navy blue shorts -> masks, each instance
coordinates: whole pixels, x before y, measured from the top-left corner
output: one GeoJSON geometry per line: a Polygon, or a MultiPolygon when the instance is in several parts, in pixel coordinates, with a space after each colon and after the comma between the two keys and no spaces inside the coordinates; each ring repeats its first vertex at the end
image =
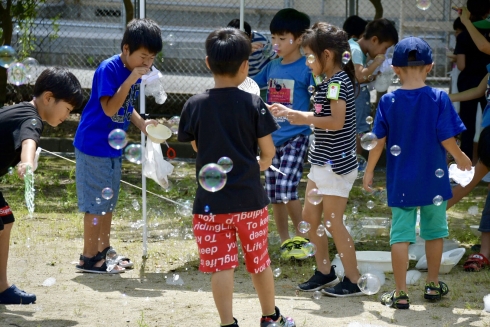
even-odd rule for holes
{"type": "Polygon", "coordinates": [[[2,192],[0,192],[0,230],[3,230],[5,224],[13,223],[15,221],[14,216],[10,208],[4,198],[2,192]]]}
{"type": "Polygon", "coordinates": [[[490,232],[490,190],[487,196],[484,208],[482,212],[482,215],[479,228],[478,230],[481,232],[490,232]]]}

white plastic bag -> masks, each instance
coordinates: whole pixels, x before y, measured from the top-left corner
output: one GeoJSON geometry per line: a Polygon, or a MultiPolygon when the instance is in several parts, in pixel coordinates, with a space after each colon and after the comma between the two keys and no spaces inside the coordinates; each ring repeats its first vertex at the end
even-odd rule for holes
{"type": "Polygon", "coordinates": [[[145,149],[145,153],[142,164],[143,164],[143,173],[145,177],[153,179],[155,181],[164,188],[168,188],[168,181],[167,176],[173,172],[173,165],[163,159],[163,156],[160,144],[154,143],[148,138],[145,149]]]}

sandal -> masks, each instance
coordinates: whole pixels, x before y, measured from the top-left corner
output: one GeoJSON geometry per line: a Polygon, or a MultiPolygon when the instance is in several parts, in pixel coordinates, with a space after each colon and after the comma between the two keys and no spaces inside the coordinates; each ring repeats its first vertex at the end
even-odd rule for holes
{"type": "Polygon", "coordinates": [[[381,297],[381,304],[390,307],[397,309],[409,309],[410,305],[410,301],[409,297],[407,293],[401,290],[398,297],[394,296],[396,295],[396,290],[391,291],[393,292],[388,292],[383,294],[381,297]],[[402,301],[403,300],[407,301],[407,303],[401,303],[398,301],[402,301]]]}
{"type": "MultiPolygon", "coordinates": [[[[129,268],[133,268],[133,262],[127,257],[123,255],[118,255],[116,259],[115,259],[118,266],[128,269],[129,268]],[[125,261],[128,263],[123,263],[121,262],[125,261]]],[[[101,252],[99,252],[101,256],[101,257],[105,259],[106,256],[108,251],[113,247],[110,246],[106,248],[101,252]]]]}
{"type": "Polygon", "coordinates": [[[490,263],[488,259],[482,254],[480,253],[476,253],[478,254],[474,254],[470,255],[466,261],[463,266],[465,271],[479,271],[483,268],[490,265],[490,263]]]}
{"type": "Polygon", "coordinates": [[[434,282],[426,283],[425,286],[424,294],[424,298],[428,300],[440,300],[444,295],[448,294],[449,290],[448,285],[441,281],[439,281],[439,285],[436,286],[434,282]]]}
{"type": "Polygon", "coordinates": [[[80,260],[84,262],[84,264],[82,265],[76,265],[76,269],[79,271],[84,272],[102,274],[114,274],[123,273],[125,270],[125,268],[116,269],[115,267],[111,271],[107,271],[107,266],[105,260],[104,263],[99,267],[95,267],[95,264],[101,260],[105,259],[101,257],[100,253],[95,256],[91,258],[86,257],[82,255],[80,255],[80,260]]]}

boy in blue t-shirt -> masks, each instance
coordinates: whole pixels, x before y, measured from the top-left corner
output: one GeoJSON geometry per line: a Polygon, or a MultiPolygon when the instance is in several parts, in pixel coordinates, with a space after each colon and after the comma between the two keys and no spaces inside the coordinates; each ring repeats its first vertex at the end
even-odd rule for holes
{"type": "Polygon", "coordinates": [[[77,270],[85,272],[104,273],[119,273],[132,266],[132,262],[125,258],[109,272],[105,263],[106,252],[110,249],[110,231],[113,211],[117,202],[121,175],[121,163],[122,149],[113,148],[108,141],[108,134],[115,129],[128,130],[130,121],[146,134],[146,125],[158,123],[154,120],[144,120],[134,109],[135,102],[138,98],[140,78],[149,72],[156,54],[162,50],[161,30],[157,23],[148,19],[134,19],[128,24],[121,43],[121,53],[103,61],[95,72],[90,99],[83,111],[74,141],[76,160],[76,180],[79,211],[84,213],[84,247],[77,270]]]}
{"type": "MultiPolygon", "coordinates": [[[[308,140],[312,130],[306,125],[292,125],[283,117],[277,117],[276,120],[281,128],[272,134],[276,152],[272,165],[278,168],[284,175],[269,169],[265,171],[266,187],[267,193],[272,203],[274,218],[282,244],[281,249],[283,258],[307,259],[309,251],[301,246],[308,241],[296,229],[296,237],[290,239],[288,228],[288,215],[290,216],[294,226],[297,227],[301,220],[302,214],[302,206],[298,197],[297,188],[302,176],[304,160],[308,145],[308,140]]],[[[310,94],[307,87],[315,85],[313,77],[300,50],[302,39],[301,37],[310,24],[309,16],[292,8],[285,8],[276,13],[270,24],[273,47],[279,57],[268,64],[253,78],[260,87],[267,86],[267,104],[280,103],[290,108],[302,111],[308,111],[310,106],[310,94]]]]}
{"type": "Polygon", "coordinates": [[[448,286],[438,279],[443,247],[443,238],[448,236],[448,228],[445,214],[448,199],[452,197],[446,162],[446,150],[454,157],[459,169],[471,170],[471,161],[457,146],[454,136],[462,132],[465,128],[454,109],[447,94],[440,90],[434,89],[425,84],[425,80],[433,65],[432,52],[430,47],[424,40],[414,37],[409,37],[399,42],[395,47],[392,63],[394,72],[400,77],[401,88],[382,97],[378,105],[373,132],[378,138],[377,145],[370,152],[363,183],[364,188],[369,191],[372,185],[374,168],[385,146],[390,151],[387,155],[387,184],[388,204],[392,209],[392,225],[390,237],[393,270],[395,278],[396,290],[382,295],[381,303],[400,309],[408,309],[410,304],[406,283],[406,269],[408,262],[408,245],[415,242],[415,228],[417,216],[417,207],[420,207],[421,219],[421,237],[426,240],[426,252],[428,260],[428,272],[424,289],[424,298],[430,300],[438,300],[449,291],[448,286]]]}

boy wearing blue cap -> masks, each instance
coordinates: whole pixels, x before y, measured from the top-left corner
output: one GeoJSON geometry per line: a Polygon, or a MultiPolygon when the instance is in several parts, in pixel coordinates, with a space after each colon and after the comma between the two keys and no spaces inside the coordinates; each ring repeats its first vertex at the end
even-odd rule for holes
{"type": "Polygon", "coordinates": [[[433,65],[431,48],[423,39],[408,36],[395,46],[392,62],[394,72],[400,77],[401,88],[382,97],[378,106],[373,131],[378,139],[376,147],[370,151],[368,162],[363,182],[364,188],[369,191],[372,185],[374,168],[385,146],[391,151],[387,154],[387,168],[386,172],[388,203],[392,210],[392,225],[390,237],[393,270],[395,279],[396,289],[382,295],[381,303],[399,309],[408,309],[410,304],[406,283],[406,269],[408,265],[408,245],[415,242],[415,227],[418,207],[420,207],[421,225],[420,236],[426,240],[426,251],[428,266],[428,273],[424,290],[424,298],[430,300],[438,300],[449,291],[448,286],[438,278],[443,246],[443,238],[448,236],[448,228],[445,214],[448,199],[452,197],[446,162],[446,150],[453,156],[459,169],[464,170],[471,170],[471,161],[457,146],[454,136],[462,132],[465,127],[454,109],[448,96],[445,92],[426,86],[425,80],[433,65]]]}

